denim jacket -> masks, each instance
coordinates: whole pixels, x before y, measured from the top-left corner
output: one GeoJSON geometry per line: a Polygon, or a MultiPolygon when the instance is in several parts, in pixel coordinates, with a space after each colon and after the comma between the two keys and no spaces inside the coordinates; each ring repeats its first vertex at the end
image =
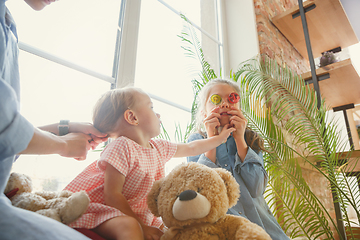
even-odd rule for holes
{"type": "MultiPolygon", "coordinates": [[[[283,231],[269,208],[263,196],[265,190],[267,185],[268,176],[264,168],[262,152],[257,152],[249,147],[247,154],[243,162],[239,158],[234,138],[231,135],[226,142],[217,147],[216,152],[216,164],[214,163],[203,154],[187,158],[187,162],[197,162],[212,168],[216,168],[220,167],[230,171],[236,180],[240,187],[240,197],[236,205],[228,210],[227,214],[238,215],[246,218],[264,228],[271,238],[280,240],[289,239],[283,231]]],[[[195,133],[189,136],[188,142],[204,138],[201,134],[195,133]]]]}

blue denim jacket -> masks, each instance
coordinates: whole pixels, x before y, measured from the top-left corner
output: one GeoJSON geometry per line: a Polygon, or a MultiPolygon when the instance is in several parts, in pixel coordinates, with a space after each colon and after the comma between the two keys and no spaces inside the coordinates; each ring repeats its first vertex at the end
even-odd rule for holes
{"type": "Polygon", "coordinates": [[[8,10],[5,5],[6,0],[0,0],[0,240],[12,240],[16,239],[37,240],[63,240],[67,239],[76,240],[85,240],[89,238],[59,222],[39,214],[18,208],[12,206],[10,201],[3,193],[6,186],[13,162],[16,154],[26,149],[34,133],[34,127],[19,113],[19,106],[20,86],[18,64],[18,48],[17,41],[16,26],[8,10]]]}
{"type": "MultiPolygon", "coordinates": [[[[246,218],[264,228],[269,235],[274,239],[282,240],[284,239],[288,240],[289,239],[283,231],[269,208],[263,196],[263,194],[266,188],[268,176],[264,168],[263,161],[262,152],[256,152],[249,147],[247,154],[243,162],[239,158],[234,138],[231,135],[226,142],[217,147],[216,152],[216,164],[214,163],[203,154],[187,158],[188,162],[197,162],[212,168],[216,168],[221,167],[231,172],[240,186],[240,197],[236,205],[228,210],[228,214],[239,215],[246,218]]],[[[188,142],[204,138],[200,133],[195,133],[189,136],[188,142]]]]}

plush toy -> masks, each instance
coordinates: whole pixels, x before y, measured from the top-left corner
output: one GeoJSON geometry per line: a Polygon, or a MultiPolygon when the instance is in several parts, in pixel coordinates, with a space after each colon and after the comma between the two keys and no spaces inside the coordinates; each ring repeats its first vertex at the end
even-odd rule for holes
{"type": "Polygon", "coordinates": [[[181,239],[190,240],[221,240],[230,239],[235,240],[246,239],[271,240],[270,236],[259,226],[242,217],[226,214],[228,209],[235,205],[240,195],[239,190],[239,186],[230,172],[220,168],[215,169],[194,162],[181,164],[174,169],[164,178],[155,182],[148,196],[148,207],[155,216],[161,217],[165,225],[168,229],[161,238],[161,240],[177,240],[181,239]]]}
{"type": "Polygon", "coordinates": [[[11,174],[4,192],[10,199],[13,206],[29,210],[54,219],[65,224],[68,224],[78,219],[86,210],[90,201],[88,195],[84,192],[73,193],[68,191],[52,192],[48,191],[36,192],[32,193],[32,180],[26,175],[12,172],[11,174]]]}

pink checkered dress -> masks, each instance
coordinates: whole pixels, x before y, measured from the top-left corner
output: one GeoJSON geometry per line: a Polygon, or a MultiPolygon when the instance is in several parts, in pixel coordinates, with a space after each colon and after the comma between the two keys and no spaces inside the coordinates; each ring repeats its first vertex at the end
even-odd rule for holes
{"type": "Polygon", "coordinates": [[[125,137],[119,137],[108,145],[101,154],[100,159],[92,163],[71,182],[64,189],[74,192],[85,190],[90,198],[90,204],[85,214],[78,220],[70,224],[70,227],[77,228],[86,228],[90,229],[94,228],[105,221],[115,217],[126,215],[117,209],[104,204],[104,178],[106,162],[110,164],[125,176],[125,180],[122,193],[127,200],[131,208],[142,220],[146,225],[160,227],[162,223],[161,219],[153,216],[147,206],[146,199],[154,181],[164,177],[165,173],[164,164],[173,157],[176,151],[176,144],[164,140],[158,139],[149,140],[152,148],[144,148],[135,142],[125,137]]]}

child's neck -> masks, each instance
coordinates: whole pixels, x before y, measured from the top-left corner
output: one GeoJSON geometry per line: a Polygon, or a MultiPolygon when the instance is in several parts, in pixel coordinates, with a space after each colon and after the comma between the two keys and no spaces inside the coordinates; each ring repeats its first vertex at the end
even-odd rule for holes
{"type": "Polygon", "coordinates": [[[149,142],[151,138],[150,136],[149,136],[136,126],[133,126],[125,124],[121,124],[116,130],[114,134],[116,138],[123,136],[128,138],[132,140],[141,146],[145,148],[152,148],[150,143],[149,142]]]}
{"type": "Polygon", "coordinates": [[[117,137],[119,137],[123,136],[128,138],[135,142],[141,146],[145,148],[152,148],[152,147],[149,141],[151,139],[145,138],[144,138],[136,134],[122,134],[117,137]]]}

